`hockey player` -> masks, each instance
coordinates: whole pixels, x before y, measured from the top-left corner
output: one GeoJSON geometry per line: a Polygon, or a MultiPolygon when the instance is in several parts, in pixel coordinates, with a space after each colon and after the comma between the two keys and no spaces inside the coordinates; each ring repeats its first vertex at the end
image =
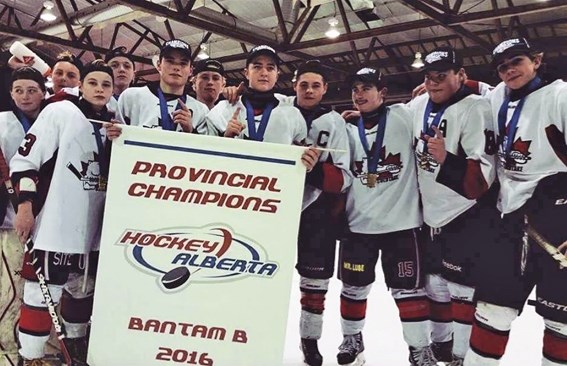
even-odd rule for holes
{"type": "Polygon", "coordinates": [[[536,311],[545,319],[542,366],[567,365],[567,293],[564,285],[567,281],[567,268],[560,269],[559,263],[537,245],[547,240],[554,251],[561,250],[564,259],[567,236],[565,221],[567,154],[567,83],[560,80],[550,81],[539,76],[543,55],[539,53],[523,38],[513,38],[500,43],[493,51],[493,65],[502,81],[489,96],[498,144],[498,176],[501,188],[499,192],[498,207],[503,216],[497,221],[498,238],[483,255],[484,276],[477,288],[477,303],[469,350],[463,363],[467,366],[498,366],[507,344],[512,323],[521,311],[528,296],[535,285],[537,298],[536,311]],[[526,215],[531,229],[524,234],[526,215]]]}
{"type": "Polygon", "coordinates": [[[274,88],[278,78],[280,60],[273,48],[261,44],[250,51],[246,61],[245,75],[248,81],[248,89],[238,98],[238,102],[232,105],[227,101],[221,101],[207,115],[207,127],[209,134],[217,136],[245,138],[251,140],[290,144],[295,143],[303,143],[307,136],[307,128],[301,113],[294,107],[285,103],[281,103],[274,95],[274,88]]]}
{"type": "MultiPolygon", "coordinates": [[[[100,124],[89,122],[88,118],[109,121],[111,116],[105,107],[113,91],[113,71],[101,60],[95,60],[84,68],[80,88],[83,95],[77,106],[68,100],[47,105],[28,132],[10,164],[13,182],[19,186],[19,204],[14,226],[22,243],[30,236],[34,240],[34,257],[43,267],[43,273],[54,302],[61,300],[61,316],[66,327],[66,342],[72,357],[80,361],[86,361],[86,331],[92,308],[96,255],[92,250],[98,250],[109,161],[105,143],[104,130],[100,124]]],[[[44,301],[31,258],[26,258],[21,276],[26,279],[19,328],[20,353],[24,365],[49,364],[41,361],[44,354],[44,347],[51,330],[52,320],[44,301]]]]}
{"type": "Polygon", "coordinates": [[[196,94],[196,99],[206,105],[209,110],[213,108],[218,100],[226,84],[224,74],[224,69],[222,65],[219,61],[212,59],[198,61],[194,70],[194,76],[192,79],[193,89],[196,94]]]}
{"type": "Polygon", "coordinates": [[[81,76],[80,71],[83,66],[81,60],[66,50],[65,52],[60,53],[57,57],[57,61],[53,68],[52,77],[53,86],[50,94],[56,94],[65,89],[68,94],[78,95],[78,88],[81,76]]]}
{"type": "Polygon", "coordinates": [[[295,75],[294,88],[296,95],[291,101],[301,112],[306,122],[308,131],[307,143],[340,151],[322,152],[312,171],[307,174],[303,203],[303,211],[301,216],[298,241],[298,261],[296,267],[300,275],[301,305],[300,326],[301,346],[305,363],[310,366],[322,366],[323,359],[318,349],[317,342],[321,337],[322,331],[324,305],[330,279],[334,273],[335,251],[337,219],[333,212],[336,208],[340,198],[338,194],[350,185],[348,142],[344,120],[335,112],[320,105],[327,90],[326,71],[316,59],[299,65],[295,75]]]}
{"type": "MultiPolygon", "coordinates": [[[[10,366],[16,365],[18,344],[15,336],[18,320],[24,281],[20,275],[23,261],[23,248],[13,227],[15,213],[13,204],[17,204],[9,194],[3,183],[0,189],[0,322],[0,350],[2,354],[0,364],[10,366]]],[[[6,165],[17,151],[18,147],[40,112],[46,91],[43,77],[40,72],[33,68],[27,66],[17,69],[12,73],[10,91],[12,102],[12,111],[0,112],[0,157],[6,165]]]]}
{"type": "Polygon", "coordinates": [[[490,226],[494,209],[477,204],[477,200],[487,192],[495,177],[494,150],[492,123],[489,102],[463,83],[466,78],[459,55],[451,47],[440,47],[429,53],[424,60],[425,88],[427,92],[412,101],[411,106],[414,113],[413,128],[419,187],[422,199],[424,220],[430,230],[425,250],[427,278],[426,288],[430,304],[432,326],[432,348],[438,360],[461,366],[468,346],[474,311],[474,284],[475,264],[478,260],[479,245],[492,240],[490,226]]]}
{"type": "Polygon", "coordinates": [[[114,85],[113,94],[107,106],[109,110],[116,112],[118,107],[118,99],[122,92],[128,88],[133,82],[135,74],[135,64],[131,57],[131,55],[127,53],[126,48],[127,47],[121,46],[113,49],[105,55],[105,62],[114,70],[114,85]]]}
{"type": "Polygon", "coordinates": [[[117,119],[123,123],[150,128],[160,128],[165,130],[201,133],[206,133],[205,116],[208,112],[208,108],[203,104],[187,94],[185,88],[191,73],[191,50],[189,45],[182,40],[174,39],[164,43],[161,49],[157,66],[160,77],[159,83],[140,87],[130,87],[122,93],[118,102],[117,119]]]}
{"type": "Polygon", "coordinates": [[[339,365],[361,365],[365,362],[363,354],[364,348],[362,332],[364,326],[368,296],[375,277],[375,268],[381,250],[383,256],[382,265],[387,284],[398,307],[403,329],[404,338],[410,349],[410,361],[412,365],[431,366],[436,364],[430,348],[427,334],[428,304],[423,286],[423,275],[420,262],[420,246],[418,240],[418,231],[422,222],[412,141],[411,114],[405,105],[385,106],[384,101],[387,89],[379,71],[364,67],[351,77],[353,103],[362,115],[356,124],[347,126],[351,157],[351,169],[355,179],[347,192],[346,213],[350,231],[340,244],[339,276],[343,284],[341,295],[341,324],[344,337],[337,356],[339,365]]]}

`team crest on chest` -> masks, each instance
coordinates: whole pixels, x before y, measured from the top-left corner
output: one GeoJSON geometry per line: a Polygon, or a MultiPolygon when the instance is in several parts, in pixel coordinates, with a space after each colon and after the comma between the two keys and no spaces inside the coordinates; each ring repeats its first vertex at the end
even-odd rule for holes
{"type": "MultiPolygon", "coordinates": [[[[501,147],[506,144],[500,144],[500,149],[498,153],[501,164],[503,164],[505,169],[507,170],[519,172],[523,171],[524,166],[531,158],[530,156],[531,154],[529,150],[531,144],[531,140],[523,141],[520,137],[512,144],[511,151],[507,157],[505,153],[501,147]]],[[[505,136],[504,140],[507,138],[505,136]]]]}
{"type": "Polygon", "coordinates": [[[106,191],[106,182],[104,178],[100,173],[99,155],[93,151],[92,158],[89,157],[90,153],[86,153],[81,156],[81,160],[80,167],[76,167],[72,162],[68,162],[66,166],[69,171],[81,182],[84,190],[88,191],[92,190],[99,191],[106,191]]]}
{"type": "Polygon", "coordinates": [[[415,150],[417,165],[419,168],[431,173],[434,173],[436,168],[439,166],[439,163],[434,159],[432,155],[427,152],[424,152],[424,140],[415,138],[414,141],[414,145],[416,146],[415,150]]]}
{"type": "MultiPolygon", "coordinates": [[[[376,183],[383,183],[398,180],[403,166],[400,153],[394,154],[388,153],[386,157],[386,148],[382,147],[380,155],[380,160],[377,167],[376,173],[376,183]]],[[[366,156],[364,156],[361,161],[355,161],[355,175],[364,185],[368,185],[367,179],[368,179],[368,160],[366,156]]]]}

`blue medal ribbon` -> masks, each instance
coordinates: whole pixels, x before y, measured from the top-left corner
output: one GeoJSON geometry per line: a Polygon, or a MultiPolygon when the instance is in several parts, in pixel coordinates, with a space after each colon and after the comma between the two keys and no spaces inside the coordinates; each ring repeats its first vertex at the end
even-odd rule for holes
{"type": "MultiPolygon", "coordinates": [[[[429,118],[432,112],[433,108],[433,102],[429,99],[426,106],[423,119],[423,123],[422,134],[431,136],[432,137],[436,135],[432,128],[433,126],[438,127],[442,117],[446,109],[453,104],[449,103],[444,105],[438,110],[430,124],[428,124],[429,118]]],[[[427,147],[427,143],[424,139],[424,145],[423,152],[427,153],[428,149],[427,147]]]]}
{"type": "Polygon", "coordinates": [[[498,113],[499,136],[506,136],[502,140],[502,148],[506,158],[509,156],[513,143],[517,129],[517,125],[519,121],[520,114],[527,96],[533,91],[540,87],[542,80],[537,76],[531,80],[527,87],[527,92],[525,96],[520,99],[516,107],[508,124],[508,128],[506,128],[506,124],[509,104],[510,102],[510,94],[506,95],[498,113]]]}
{"type": "Polygon", "coordinates": [[[107,178],[109,171],[109,161],[107,158],[107,152],[104,145],[102,140],[102,136],[98,124],[91,122],[91,126],[92,125],[98,151],[98,159],[100,171],[100,176],[107,178]]]}
{"type": "Polygon", "coordinates": [[[31,122],[19,108],[17,108],[16,111],[16,116],[20,122],[26,134],[28,134],[27,133],[31,127],[31,122]]]}
{"type": "MultiPolygon", "coordinates": [[[[157,90],[159,100],[162,129],[170,131],[175,131],[176,127],[171,116],[168,111],[167,101],[160,87],[157,90]]],[[[179,98],[186,104],[187,97],[185,94],[179,98]]],[[[178,102],[175,110],[181,109],[180,103],[178,102]]]]}
{"type": "Polygon", "coordinates": [[[259,126],[257,131],[254,116],[254,109],[250,101],[245,100],[245,104],[247,115],[247,122],[249,138],[256,141],[263,141],[269,118],[274,107],[274,103],[268,103],[263,111],[259,126]]]}
{"type": "Polygon", "coordinates": [[[383,113],[381,113],[378,120],[378,124],[375,142],[373,146],[374,150],[372,151],[370,147],[366,138],[366,134],[362,116],[360,117],[357,124],[359,137],[364,150],[366,154],[367,158],[368,173],[376,173],[379,160],[380,160],[380,153],[382,149],[385,132],[387,116],[388,112],[388,108],[386,108],[383,113]]]}

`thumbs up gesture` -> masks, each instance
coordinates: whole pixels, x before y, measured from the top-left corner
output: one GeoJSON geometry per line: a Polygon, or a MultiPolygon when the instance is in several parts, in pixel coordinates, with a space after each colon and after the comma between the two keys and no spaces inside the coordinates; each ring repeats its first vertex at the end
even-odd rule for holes
{"type": "Polygon", "coordinates": [[[189,133],[193,131],[192,120],[192,112],[185,104],[181,99],[178,99],[178,103],[181,107],[181,109],[175,110],[172,114],[173,119],[173,123],[181,125],[183,131],[189,133]]]}
{"type": "Polygon", "coordinates": [[[439,164],[443,164],[447,156],[447,152],[445,146],[445,140],[442,132],[436,126],[432,126],[432,128],[435,133],[436,134],[432,137],[428,135],[425,135],[424,138],[427,144],[428,151],[439,164]]]}
{"type": "Polygon", "coordinates": [[[224,133],[224,137],[234,137],[239,135],[245,127],[244,124],[239,121],[238,118],[241,109],[239,106],[234,113],[229,121],[226,129],[224,133]]]}

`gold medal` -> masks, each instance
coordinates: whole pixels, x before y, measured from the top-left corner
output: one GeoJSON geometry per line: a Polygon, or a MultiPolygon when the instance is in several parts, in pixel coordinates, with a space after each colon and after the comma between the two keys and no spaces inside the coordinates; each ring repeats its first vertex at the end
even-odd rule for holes
{"type": "Polygon", "coordinates": [[[107,181],[106,177],[102,176],[99,176],[98,181],[98,191],[106,191],[107,189],[107,181]]]}
{"type": "Polygon", "coordinates": [[[367,175],[367,186],[368,188],[372,188],[376,187],[378,174],[368,172],[367,175]]]}

